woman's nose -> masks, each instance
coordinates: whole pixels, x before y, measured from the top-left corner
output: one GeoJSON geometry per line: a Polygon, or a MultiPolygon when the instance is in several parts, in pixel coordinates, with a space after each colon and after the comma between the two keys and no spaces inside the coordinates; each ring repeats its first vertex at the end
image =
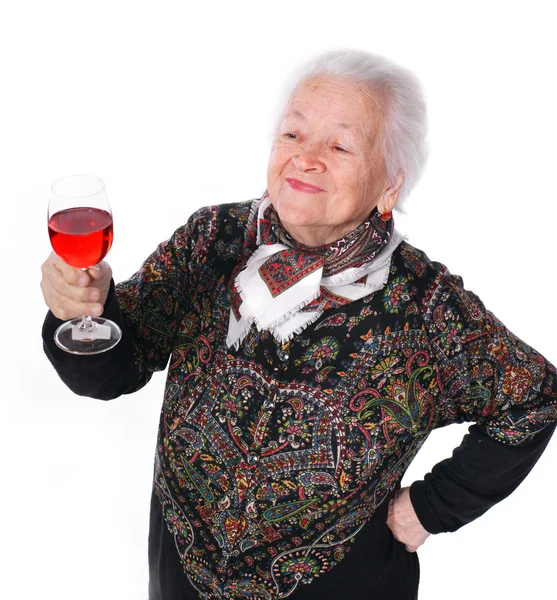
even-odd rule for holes
{"type": "Polygon", "coordinates": [[[320,152],[316,145],[308,144],[301,149],[299,153],[294,157],[295,167],[302,171],[309,171],[320,172],[325,170],[325,165],[320,154],[320,152]]]}

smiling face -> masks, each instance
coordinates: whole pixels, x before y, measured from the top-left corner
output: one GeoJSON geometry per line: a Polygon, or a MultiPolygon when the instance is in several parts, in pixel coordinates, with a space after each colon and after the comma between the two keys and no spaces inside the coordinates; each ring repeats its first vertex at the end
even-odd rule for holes
{"type": "Polygon", "coordinates": [[[290,98],[272,146],[267,175],[268,193],[284,227],[297,240],[305,245],[315,246],[333,242],[354,229],[368,217],[376,205],[381,213],[392,209],[398,196],[402,178],[393,186],[388,181],[381,144],[383,115],[376,98],[361,85],[345,79],[330,77],[318,77],[306,81],[297,86],[290,98]]]}

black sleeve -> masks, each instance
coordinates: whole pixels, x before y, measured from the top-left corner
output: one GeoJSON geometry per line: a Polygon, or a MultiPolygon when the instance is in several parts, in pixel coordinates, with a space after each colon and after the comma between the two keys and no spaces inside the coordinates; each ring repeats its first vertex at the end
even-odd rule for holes
{"type": "Polygon", "coordinates": [[[410,497],[418,518],[425,529],[432,534],[456,530],[485,513],[491,507],[505,498],[513,492],[529,473],[546,447],[555,429],[555,424],[547,426],[532,438],[517,446],[508,446],[494,440],[477,425],[472,425],[459,447],[454,450],[451,458],[439,462],[423,480],[414,482],[410,488],[410,497]]]}
{"type": "Polygon", "coordinates": [[[136,389],[139,376],[133,356],[130,334],[120,314],[113,281],[112,280],[104,311],[102,316],[110,319],[121,327],[123,336],[119,343],[113,349],[100,354],[88,356],[70,354],[60,349],[54,342],[54,332],[64,322],[56,318],[49,310],[44,322],[42,333],[44,351],[59,376],[70,389],[76,394],[106,400],[112,399],[136,389]]]}
{"type": "Polygon", "coordinates": [[[478,517],[515,490],[534,466],[547,445],[557,423],[557,373],[555,367],[537,352],[514,335],[491,313],[487,311],[477,296],[463,288],[461,278],[445,273],[430,299],[425,316],[425,324],[436,360],[436,373],[442,401],[438,409],[436,427],[452,423],[471,421],[475,423],[451,457],[437,464],[423,480],[414,482],[410,489],[411,500],[417,515],[425,529],[431,533],[454,531],[478,517]]]}

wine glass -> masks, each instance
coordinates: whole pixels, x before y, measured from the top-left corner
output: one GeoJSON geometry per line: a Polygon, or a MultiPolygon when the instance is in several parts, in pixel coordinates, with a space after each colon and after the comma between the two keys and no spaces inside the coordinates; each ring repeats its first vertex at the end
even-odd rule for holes
{"type": "MultiPolygon", "coordinates": [[[[51,245],[55,253],[66,263],[84,270],[99,263],[107,254],[111,246],[113,238],[113,221],[104,183],[101,179],[90,175],[72,175],[58,180],[52,185],[48,209],[48,228],[51,245]]],[[[85,355],[98,354],[113,348],[121,338],[121,330],[117,324],[107,319],[98,317],[83,316],[66,322],[57,329],[54,335],[55,342],[63,350],[72,354],[85,355]]]]}

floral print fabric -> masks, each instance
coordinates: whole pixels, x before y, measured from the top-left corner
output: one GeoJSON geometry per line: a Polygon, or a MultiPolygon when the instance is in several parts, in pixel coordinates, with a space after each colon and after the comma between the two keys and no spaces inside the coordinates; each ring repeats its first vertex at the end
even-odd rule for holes
{"type": "Polygon", "coordinates": [[[556,368],[508,331],[444,266],[434,262],[404,241],[393,254],[387,286],[360,300],[330,309],[288,344],[278,344],[269,333],[252,328],[237,350],[225,347],[230,301],[227,287],[235,270],[256,247],[246,242],[245,233],[251,202],[207,208],[198,212],[147,260],[136,276],[117,286],[118,300],[127,331],[133,332],[135,364],[144,381],[170,361],[158,439],[154,486],[188,582],[205,598],[285,598],[348,558],[352,542],[380,504],[390,495],[431,430],[454,422],[475,421],[494,439],[505,445],[518,445],[557,419],[556,368]]]}

